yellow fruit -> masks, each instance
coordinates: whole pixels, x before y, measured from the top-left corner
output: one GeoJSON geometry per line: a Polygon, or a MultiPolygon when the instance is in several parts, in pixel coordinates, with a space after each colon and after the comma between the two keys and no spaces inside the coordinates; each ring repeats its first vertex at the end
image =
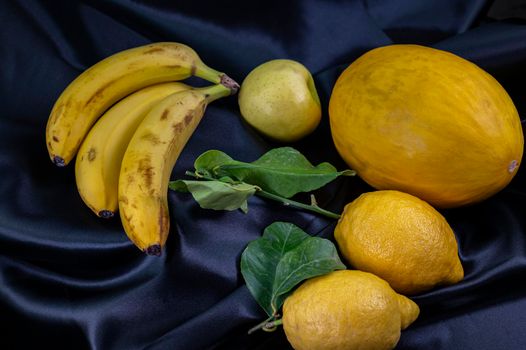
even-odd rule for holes
{"type": "Polygon", "coordinates": [[[411,195],[397,191],[377,191],[363,194],[345,207],[342,215],[336,226],[334,235],[342,254],[354,268],[372,273],[386,280],[396,292],[408,295],[426,291],[436,286],[456,283],[463,279],[464,274],[462,265],[458,256],[458,248],[454,233],[443,216],[427,203],[411,195]]]}
{"type": "Polygon", "coordinates": [[[522,157],[524,143],[520,120],[516,108],[507,93],[495,79],[474,64],[448,52],[416,45],[392,45],[371,50],[352,63],[339,77],[332,92],[329,107],[331,130],[335,145],[342,158],[368,183],[378,189],[392,189],[410,193],[438,207],[453,207],[480,201],[494,194],[506,186],[517,172],[522,157]]]}
{"type": "Polygon", "coordinates": [[[295,350],[351,350],[355,349],[372,350],[393,349],[399,341],[401,330],[407,328],[418,316],[420,310],[414,302],[402,295],[397,294],[385,281],[374,275],[366,272],[349,270],[341,270],[308,280],[301,285],[294,293],[285,300],[283,311],[283,326],[288,340],[295,350]]]}
{"type": "Polygon", "coordinates": [[[49,117],[46,128],[46,142],[49,155],[54,164],[61,167],[67,165],[76,154],[84,138],[97,119],[112,105],[126,96],[145,87],[159,83],[182,80],[195,75],[216,84],[220,83],[230,88],[233,92],[238,90],[237,83],[224,74],[205,65],[193,49],[183,44],[174,42],[157,42],[121,51],[98,62],[86,70],[72,81],[61,94],[55,103],[49,117]]]}
{"type": "Polygon", "coordinates": [[[170,231],[170,222],[168,202],[168,189],[171,173],[181,153],[202,119],[209,103],[232,93],[231,89],[221,84],[217,84],[201,88],[186,89],[169,95],[163,99],[147,113],[131,138],[122,159],[118,185],[118,200],[120,217],[125,231],[132,242],[146,254],[160,256],[170,231]]]}
{"type": "Polygon", "coordinates": [[[299,62],[283,59],[278,59],[266,62],[257,67],[246,77],[241,86],[238,100],[241,113],[247,123],[263,134],[272,139],[284,142],[296,141],[310,133],[318,126],[321,118],[321,110],[320,103],[311,73],[299,62]]]}

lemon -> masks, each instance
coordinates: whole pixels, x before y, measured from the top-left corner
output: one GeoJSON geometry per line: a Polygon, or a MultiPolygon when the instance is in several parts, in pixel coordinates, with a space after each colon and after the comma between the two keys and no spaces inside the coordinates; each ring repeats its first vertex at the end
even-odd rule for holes
{"type": "Polygon", "coordinates": [[[316,129],[321,119],[321,106],[312,75],[305,66],[296,61],[285,59],[277,59],[263,63],[251,71],[244,80],[241,86],[238,99],[241,114],[247,123],[264,135],[272,139],[282,142],[294,142],[309,134],[316,129]]]}
{"type": "Polygon", "coordinates": [[[454,233],[444,217],[429,204],[412,195],[397,191],[388,190],[365,193],[345,207],[342,215],[335,229],[335,238],[342,254],[352,266],[360,270],[371,272],[387,281],[397,292],[408,295],[426,291],[438,285],[452,284],[462,280],[464,273],[458,254],[458,247],[454,233]]]}
{"type": "Polygon", "coordinates": [[[393,349],[399,340],[402,330],[408,326],[418,317],[419,309],[415,303],[406,297],[395,292],[387,282],[370,273],[354,270],[341,270],[318,277],[306,281],[286,299],[283,308],[283,326],[287,338],[295,350],[342,350],[353,349],[372,350],[393,349]]]}

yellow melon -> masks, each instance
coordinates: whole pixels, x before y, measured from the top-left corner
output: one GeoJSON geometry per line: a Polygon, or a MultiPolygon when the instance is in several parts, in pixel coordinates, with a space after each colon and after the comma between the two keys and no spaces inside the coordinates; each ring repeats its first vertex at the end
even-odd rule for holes
{"type": "Polygon", "coordinates": [[[517,172],[522,157],[524,142],[520,119],[512,100],[502,86],[490,75],[474,64],[449,52],[416,45],[391,45],[370,50],[352,63],[339,77],[332,92],[329,105],[330,125],[335,146],[342,157],[367,183],[378,189],[394,189],[412,194],[438,207],[455,207],[483,200],[505,187],[517,172]]]}

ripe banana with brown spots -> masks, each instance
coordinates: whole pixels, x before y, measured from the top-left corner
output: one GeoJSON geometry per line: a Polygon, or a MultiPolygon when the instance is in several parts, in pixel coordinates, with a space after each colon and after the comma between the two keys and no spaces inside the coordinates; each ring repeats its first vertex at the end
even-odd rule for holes
{"type": "Polygon", "coordinates": [[[80,146],[75,163],[76,182],[79,194],[87,206],[100,217],[107,218],[113,217],[118,209],[118,185],[121,163],[127,146],[139,125],[149,111],[164,98],[176,92],[191,88],[189,86],[179,82],[171,82],[158,84],[144,88],[126,97],[107,110],[93,126],[80,146]]]}
{"type": "Polygon", "coordinates": [[[182,80],[193,75],[197,76],[216,84],[222,84],[236,92],[239,86],[226,75],[205,65],[194,50],[183,44],[171,42],[160,42],[125,50],[103,59],[82,73],[65,89],[57,100],[49,117],[46,129],[46,142],[50,158],[58,166],[66,166],[75,155],[83,139],[97,119],[114,103],[133,92],[147,86],[163,82],[182,80]]]}
{"type": "Polygon", "coordinates": [[[127,148],[122,161],[118,187],[119,214],[126,233],[135,245],[149,255],[160,255],[168,235],[170,223],[167,198],[168,186],[172,170],[181,152],[202,118],[207,105],[214,100],[231,94],[232,90],[220,84],[209,87],[186,90],[176,93],[165,98],[147,114],[135,132],[127,148]]]}

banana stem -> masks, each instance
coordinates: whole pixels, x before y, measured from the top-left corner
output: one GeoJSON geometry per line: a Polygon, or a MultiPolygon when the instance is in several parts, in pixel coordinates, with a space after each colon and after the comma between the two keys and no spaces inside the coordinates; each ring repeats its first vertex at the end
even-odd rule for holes
{"type": "Polygon", "coordinates": [[[231,95],[235,95],[238,91],[240,87],[240,85],[226,74],[223,74],[220,79],[220,83],[224,86],[230,89],[231,93],[231,95]]]}
{"type": "Polygon", "coordinates": [[[196,65],[195,70],[195,75],[199,77],[214,83],[222,85],[228,89],[229,89],[231,95],[236,94],[240,87],[240,85],[226,74],[213,69],[205,65],[204,63],[200,62],[200,64],[196,65]]]}
{"type": "Polygon", "coordinates": [[[215,100],[216,100],[223,97],[228,96],[231,94],[231,90],[226,87],[225,86],[220,84],[215,84],[217,85],[214,85],[202,88],[198,88],[198,90],[200,90],[205,94],[206,98],[206,103],[208,104],[215,100]]]}

